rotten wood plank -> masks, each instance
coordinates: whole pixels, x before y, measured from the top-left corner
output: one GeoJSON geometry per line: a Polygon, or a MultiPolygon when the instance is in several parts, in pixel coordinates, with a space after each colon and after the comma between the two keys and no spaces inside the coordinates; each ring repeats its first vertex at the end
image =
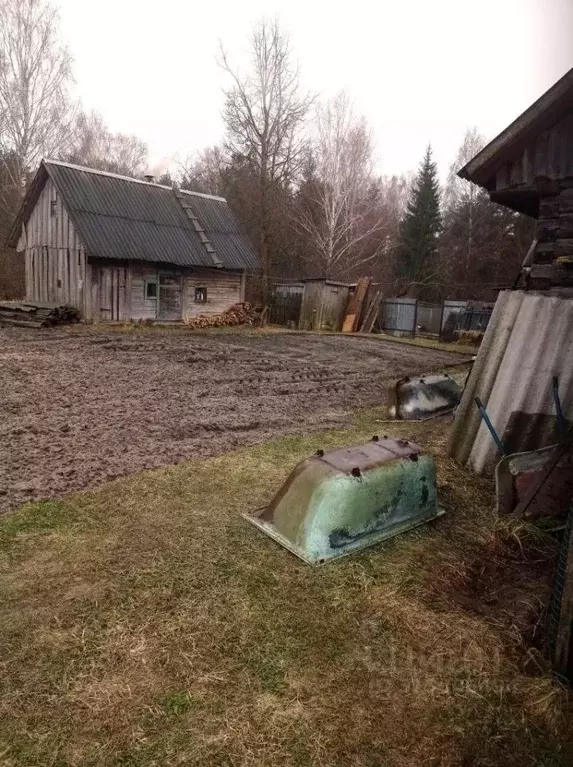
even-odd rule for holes
{"type": "Polygon", "coordinates": [[[354,293],[351,297],[347,309],[342,329],[342,333],[355,332],[357,329],[364,300],[366,296],[371,280],[369,277],[363,277],[358,280],[356,288],[354,293]]]}

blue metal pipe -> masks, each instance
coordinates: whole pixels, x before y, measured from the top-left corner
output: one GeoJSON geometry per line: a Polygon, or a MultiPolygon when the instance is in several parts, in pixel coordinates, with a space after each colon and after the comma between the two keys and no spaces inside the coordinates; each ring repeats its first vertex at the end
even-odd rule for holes
{"type": "Polygon", "coordinates": [[[485,408],[479,397],[475,396],[474,400],[477,406],[481,416],[492,436],[501,455],[506,455],[505,448],[503,442],[497,433],[493,425],[490,420],[485,408]]]}

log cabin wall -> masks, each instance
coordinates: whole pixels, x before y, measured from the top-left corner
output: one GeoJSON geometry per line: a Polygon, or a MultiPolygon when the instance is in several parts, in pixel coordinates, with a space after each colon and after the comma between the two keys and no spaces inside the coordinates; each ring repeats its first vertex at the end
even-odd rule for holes
{"type": "Polygon", "coordinates": [[[567,179],[573,179],[573,114],[568,114],[549,129],[543,131],[528,142],[519,153],[498,168],[495,175],[495,193],[510,191],[533,190],[539,188],[542,193],[544,188],[558,192],[558,182],[567,179]]]}
{"type": "Polygon", "coordinates": [[[79,238],[52,180],[48,179],[27,222],[22,228],[17,248],[24,253],[25,269],[26,299],[35,301],[68,303],[86,314],[89,278],[84,247],[79,238]]]}
{"type": "Polygon", "coordinates": [[[185,270],[183,282],[183,314],[190,317],[201,315],[208,315],[219,314],[225,311],[235,304],[244,300],[244,280],[241,273],[225,271],[219,269],[213,270],[204,269],[200,270],[185,270]]]}
{"type": "Polygon", "coordinates": [[[491,199],[517,208],[537,217],[537,244],[531,264],[531,287],[542,289],[554,286],[573,286],[573,270],[566,264],[566,260],[573,262],[573,114],[569,114],[533,138],[509,161],[498,167],[495,176],[495,189],[490,191],[491,199]]]}
{"type": "Polygon", "coordinates": [[[180,313],[179,320],[186,316],[210,315],[222,313],[237,303],[244,300],[244,277],[241,273],[217,269],[204,269],[170,268],[164,265],[132,263],[130,268],[131,274],[131,285],[130,318],[132,321],[161,319],[162,275],[167,276],[180,277],[181,288],[180,313]]]}
{"type": "Polygon", "coordinates": [[[537,237],[538,241],[533,258],[530,275],[531,275],[530,288],[545,289],[558,286],[573,288],[573,178],[560,182],[558,192],[551,196],[542,197],[539,202],[539,214],[537,226],[537,237]]]}

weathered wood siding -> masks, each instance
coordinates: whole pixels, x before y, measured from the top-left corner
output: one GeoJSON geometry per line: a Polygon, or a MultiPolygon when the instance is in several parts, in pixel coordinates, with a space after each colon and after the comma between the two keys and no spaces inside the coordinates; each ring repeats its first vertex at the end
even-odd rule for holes
{"type": "Polygon", "coordinates": [[[129,318],[134,321],[163,319],[171,320],[181,319],[185,316],[210,315],[223,312],[237,302],[244,300],[244,277],[240,273],[218,270],[173,269],[168,272],[172,277],[181,276],[181,297],[180,308],[175,313],[172,294],[173,289],[168,293],[162,287],[162,274],[164,283],[168,271],[161,265],[149,265],[132,263],[130,271],[131,275],[131,312],[129,318]],[[145,286],[147,282],[155,282],[157,286],[157,299],[146,298],[145,286]],[[205,288],[207,297],[206,302],[196,302],[195,297],[196,288],[205,288]],[[167,315],[161,300],[162,296],[169,299],[170,305],[167,315]]]}
{"type": "Polygon", "coordinates": [[[314,280],[305,283],[300,315],[299,320],[299,330],[319,330],[320,324],[323,287],[324,283],[318,280],[314,280]]]}
{"type": "Polygon", "coordinates": [[[234,304],[244,300],[244,281],[241,274],[222,270],[208,270],[186,270],[183,279],[183,314],[190,317],[201,315],[209,315],[222,313],[234,304]],[[195,302],[195,289],[201,287],[206,288],[207,294],[207,302],[195,302]]]}
{"type": "Polygon", "coordinates": [[[537,232],[538,243],[534,255],[531,269],[532,287],[542,289],[554,286],[573,286],[573,274],[569,265],[560,263],[558,259],[566,259],[573,263],[573,184],[571,188],[563,188],[557,194],[540,199],[537,232]]]}
{"type": "Polygon", "coordinates": [[[340,330],[344,319],[344,312],[348,301],[349,293],[349,286],[334,284],[321,280],[312,280],[305,283],[299,321],[299,330],[340,330]]]}
{"type": "Polygon", "coordinates": [[[24,252],[26,280],[26,296],[29,300],[46,301],[54,301],[71,304],[86,313],[89,291],[85,250],[75,230],[63,203],[51,179],[48,179],[42,191],[26,225],[22,229],[17,249],[24,252]]]}
{"type": "Polygon", "coordinates": [[[86,303],[86,318],[94,322],[103,321],[129,321],[131,314],[130,300],[132,291],[131,284],[131,271],[126,261],[111,259],[104,259],[88,258],[89,286],[90,288],[86,303]]]}
{"type": "Polygon", "coordinates": [[[148,266],[142,263],[138,264],[135,263],[131,265],[131,314],[130,318],[135,321],[142,320],[154,320],[157,318],[158,304],[158,298],[150,299],[146,299],[145,294],[145,290],[146,282],[153,282],[158,283],[158,269],[153,265],[148,266]]]}
{"type": "Polygon", "coordinates": [[[344,313],[348,303],[349,293],[349,288],[345,286],[330,285],[326,283],[323,288],[322,308],[320,320],[320,330],[340,331],[344,320],[344,313]]]}
{"type": "Polygon", "coordinates": [[[546,179],[554,181],[573,177],[573,114],[569,114],[549,129],[544,131],[522,149],[518,155],[498,169],[495,180],[495,191],[500,192],[515,188],[532,187],[537,179],[546,179]]]}

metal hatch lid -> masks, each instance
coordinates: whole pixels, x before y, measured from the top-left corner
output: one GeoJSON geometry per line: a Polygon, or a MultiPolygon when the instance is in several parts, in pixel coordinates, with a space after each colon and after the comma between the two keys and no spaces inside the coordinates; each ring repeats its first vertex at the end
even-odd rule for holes
{"type": "Polygon", "coordinates": [[[320,456],[315,456],[315,458],[342,472],[347,473],[357,468],[365,472],[370,469],[398,459],[407,458],[419,455],[422,451],[422,447],[406,440],[382,439],[375,438],[367,444],[332,451],[320,456]]]}

